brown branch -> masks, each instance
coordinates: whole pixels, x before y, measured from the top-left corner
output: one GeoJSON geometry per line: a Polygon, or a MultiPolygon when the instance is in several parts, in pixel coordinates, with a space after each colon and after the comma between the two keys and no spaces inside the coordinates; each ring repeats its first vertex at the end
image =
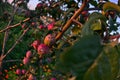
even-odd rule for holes
{"type": "Polygon", "coordinates": [[[21,22],[18,23],[14,25],[8,27],[2,30],[0,30],[0,33],[3,32],[7,31],[9,29],[14,28],[20,25],[21,25],[22,22],[26,22],[30,20],[30,18],[27,18],[21,22]]]}
{"type": "Polygon", "coordinates": [[[60,39],[64,33],[69,27],[73,21],[74,18],[75,20],[84,9],[85,5],[86,7],[87,0],[84,0],[84,1],[81,6],[74,14],[67,22],[64,26],[62,30],[60,30],[62,31],[58,33],[56,37],[56,41],[60,39]]]}

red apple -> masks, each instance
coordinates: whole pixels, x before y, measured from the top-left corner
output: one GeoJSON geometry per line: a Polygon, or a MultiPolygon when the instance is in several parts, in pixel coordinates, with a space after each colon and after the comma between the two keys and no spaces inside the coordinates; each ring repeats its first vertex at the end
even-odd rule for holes
{"type": "Polygon", "coordinates": [[[27,58],[31,58],[33,56],[31,51],[30,50],[26,52],[26,56],[27,58]]]}
{"type": "Polygon", "coordinates": [[[23,63],[25,65],[26,65],[30,62],[29,58],[25,57],[24,56],[23,63]]]}
{"type": "Polygon", "coordinates": [[[23,72],[19,69],[16,69],[16,73],[17,75],[21,75],[22,73],[23,72]]]}
{"type": "Polygon", "coordinates": [[[32,21],[31,26],[35,26],[36,24],[37,23],[33,22],[32,21]]]}
{"type": "Polygon", "coordinates": [[[21,25],[23,26],[21,26],[23,30],[26,26],[25,22],[24,24],[21,25]]]}
{"type": "Polygon", "coordinates": [[[83,11],[80,13],[84,16],[88,15],[88,11],[83,11]]]}
{"type": "Polygon", "coordinates": [[[40,44],[40,40],[36,40],[30,45],[34,47],[34,49],[36,49],[37,51],[37,49],[40,44]]]}
{"type": "Polygon", "coordinates": [[[45,44],[48,46],[50,46],[54,44],[55,42],[55,36],[51,35],[53,34],[49,34],[45,37],[44,41],[44,45],[45,44]]]}
{"type": "Polygon", "coordinates": [[[28,78],[28,80],[36,80],[36,77],[31,74],[30,74],[28,78]]]}
{"type": "Polygon", "coordinates": [[[54,27],[55,22],[53,22],[47,25],[48,30],[52,30],[54,27]]]}
{"type": "Polygon", "coordinates": [[[26,71],[25,69],[22,69],[22,73],[23,75],[27,72],[26,71]]]}
{"type": "Polygon", "coordinates": [[[54,78],[49,79],[52,80],[57,80],[57,79],[53,77],[54,78]]]}
{"type": "Polygon", "coordinates": [[[44,29],[46,27],[44,25],[40,25],[39,27],[40,29],[44,29]]]}
{"type": "Polygon", "coordinates": [[[49,47],[48,46],[44,44],[41,44],[39,45],[37,51],[38,49],[38,54],[41,54],[39,55],[44,54],[50,53],[49,52],[49,47]]]}
{"type": "Polygon", "coordinates": [[[38,3],[36,7],[37,9],[41,9],[43,5],[42,3],[38,3]]]}

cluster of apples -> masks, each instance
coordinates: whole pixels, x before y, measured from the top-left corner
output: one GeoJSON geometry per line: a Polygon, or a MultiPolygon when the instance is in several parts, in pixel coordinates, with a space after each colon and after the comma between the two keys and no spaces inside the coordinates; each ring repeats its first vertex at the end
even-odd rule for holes
{"type": "Polygon", "coordinates": [[[50,48],[55,42],[55,36],[51,34],[49,34],[45,37],[44,42],[45,43],[40,43],[40,40],[36,40],[30,45],[33,46],[34,49],[37,50],[39,55],[41,55],[49,53],[50,49],[50,48]]]}

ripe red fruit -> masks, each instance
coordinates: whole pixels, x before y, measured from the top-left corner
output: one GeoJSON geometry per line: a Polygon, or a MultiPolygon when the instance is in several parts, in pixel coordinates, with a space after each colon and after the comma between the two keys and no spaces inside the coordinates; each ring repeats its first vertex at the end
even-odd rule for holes
{"type": "Polygon", "coordinates": [[[41,25],[40,24],[39,28],[42,29],[47,28],[45,26],[41,25]]]}
{"type": "Polygon", "coordinates": [[[86,16],[88,13],[88,11],[83,11],[80,13],[84,16],[86,16]]]}
{"type": "Polygon", "coordinates": [[[53,77],[54,78],[49,79],[52,80],[57,80],[57,79],[53,77]]]}
{"type": "Polygon", "coordinates": [[[48,46],[50,46],[54,44],[55,42],[55,36],[51,35],[53,34],[49,34],[45,37],[44,41],[44,45],[45,44],[48,46]]]}
{"type": "Polygon", "coordinates": [[[44,54],[50,53],[49,52],[49,47],[44,44],[40,44],[38,47],[38,54],[41,54],[39,55],[44,54]]]}
{"type": "Polygon", "coordinates": [[[28,78],[28,80],[36,80],[36,77],[31,74],[30,74],[28,78]]]}
{"type": "Polygon", "coordinates": [[[30,50],[26,52],[26,56],[27,58],[31,58],[33,56],[31,51],[30,50]]]}
{"type": "Polygon", "coordinates": [[[24,69],[22,69],[22,74],[25,74],[26,72],[26,70],[24,69]]]}
{"type": "Polygon", "coordinates": [[[20,27],[22,27],[23,30],[26,26],[26,24],[24,24],[20,27]]]}
{"type": "Polygon", "coordinates": [[[36,7],[38,9],[42,8],[43,4],[42,3],[38,3],[36,7]]]}
{"type": "Polygon", "coordinates": [[[16,73],[17,75],[21,75],[22,73],[23,72],[19,69],[16,69],[16,73]]]}
{"type": "Polygon", "coordinates": [[[28,64],[30,62],[29,58],[25,57],[24,56],[23,63],[24,65],[28,64]]]}
{"type": "Polygon", "coordinates": [[[5,78],[8,79],[9,77],[8,73],[7,75],[6,73],[5,78]]]}
{"type": "Polygon", "coordinates": [[[36,24],[37,23],[33,22],[32,21],[31,26],[35,26],[36,24]]]}
{"type": "Polygon", "coordinates": [[[36,40],[30,45],[34,47],[35,50],[36,48],[36,51],[39,45],[40,45],[40,41],[38,40],[36,40]]]}
{"type": "Polygon", "coordinates": [[[52,30],[54,26],[55,22],[53,22],[47,25],[48,30],[52,30]]]}

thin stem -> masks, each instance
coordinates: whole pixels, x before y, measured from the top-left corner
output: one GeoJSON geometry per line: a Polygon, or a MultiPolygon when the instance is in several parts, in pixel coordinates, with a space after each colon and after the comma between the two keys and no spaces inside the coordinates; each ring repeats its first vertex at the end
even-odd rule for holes
{"type": "Polygon", "coordinates": [[[21,60],[5,60],[7,61],[3,61],[3,63],[12,62],[21,62],[21,60]]]}
{"type": "Polygon", "coordinates": [[[12,51],[19,42],[29,29],[28,27],[26,30],[24,30],[23,34],[19,37],[13,45],[7,52],[4,56],[5,57],[12,51]]]}
{"type": "Polygon", "coordinates": [[[18,23],[14,25],[8,27],[4,29],[0,30],[0,33],[3,32],[7,31],[9,29],[14,28],[20,25],[21,25],[22,22],[26,22],[30,20],[30,18],[27,18],[21,22],[18,23]]]}
{"type": "Polygon", "coordinates": [[[72,21],[77,24],[81,26],[83,25],[78,21],[74,19],[72,21]]]}
{"type": "MultiPolygon", "coordinates": [[[[5,31],[4,40],[3,41],[2,52],[1,56],[3,56],[4,55],[6,43],[8,39],[9,35],[9,31],[7,31],[9,30],[5,31]]],[[[14,16],[17,10],[17,8],[15,8],[15,10],[13,12],[11,19],[8,24],[7,27],[8,29],[9,27],[12,22],[14,18],[14,16]]]]}
{"type": "Polygon", "coordinates": [[[58,33],[56,37],[56,41],[60,39],[64,33],[69,27],[73,21],[74,18],[75,20],[84,9],[86,5],[87,1],[88,0],[85,0],[81,6],[74,14],[67,22],[64,26],[62,30],[60,30],[62,31],[58,33]]]}
{"type": "Polygon", "coordinates": [[[117,35],[109,36],[109,39],[116,39],[120,38],[120,34],[117,35]]]}

